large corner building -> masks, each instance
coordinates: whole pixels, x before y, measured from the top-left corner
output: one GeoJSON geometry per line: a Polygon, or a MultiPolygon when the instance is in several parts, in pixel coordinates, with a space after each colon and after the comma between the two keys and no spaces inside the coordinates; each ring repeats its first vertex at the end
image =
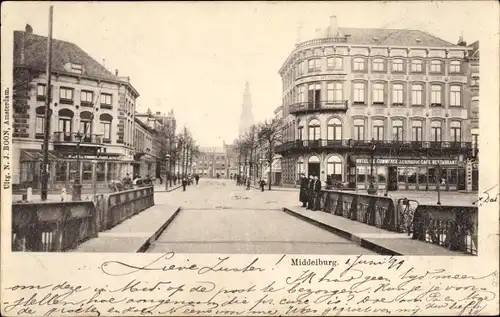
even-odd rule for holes
{"type": "Polygon", "coordinates": [[[377,188],[381,190],[432,190],[439,186],[444,190],[471,190],[477,183],[477,171],[473,171],[473,148],[477,143],[477,111],[472,105],[478,102],[475,94],[479,80],[477,67],[471,72],[471,65],[478,65],[478,45],[468,47],[462,39],[455,45],[419,30],[346,28],[338,27],[336,17],[332,16],[328,27],[317,31],[315,38],[298,43],[279,70],[283,84],[283,118],[284,124],[283,143],[276,150],[282,157],[281,165],[283,184],[295,184],[300,173],[319,176],[325,182],[328,176],[350,188],[367,189],[368,176],[372,174],[372,165],[377,188]]]}

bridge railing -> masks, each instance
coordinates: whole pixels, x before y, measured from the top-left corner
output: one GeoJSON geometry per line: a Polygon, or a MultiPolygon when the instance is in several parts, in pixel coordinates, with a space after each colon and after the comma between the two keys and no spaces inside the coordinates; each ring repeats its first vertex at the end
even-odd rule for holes
{"type": "Polygon", "coordinates": [[[478,229],[478,208],[473,206],[418,205],[418,201],[404,198],[399,199],[395,202],[392,198],[358,193],[354,193],[332,190],[322,190],[320,196],[320,208],[325,212],[340,216],[393,232],[406,233],[414,239],[431,243],[456,251],[477,255],[478,229]]]}
{"type": "Polygon", "coordinates": [[[154,187],[142,187],[135,189],[113,193],[108,196],[104,195],[96,195],[92,201],[35,202],[25,203],[13,203],[12,208],[12,251],[59,252],[74,249],[83,242],[98,235],[98,232],[110,229],[130,217],[154,205],[154,187]]]}
{"type": "Polygon", "coordinates": [[[326,212],[360,222],[386,230],[393,231],[397,230],[394,201],[390,198],[386,197],[381,197],[356,193],[350,193],[341,191],[327,190],[321,191],[321,209],[326,212]]]}
{"type": "Polygon", "coordinates": [[[90,201],[78,201],[74,202],[48,202],[26,203],[14,203],[12,206],[12,251],[19,251],[52,252],[64,251],[75,248],[79,244],[90,238],[97,236],[97,215],[95,205],[90,201]]]}
{"type": "Polygon", "coordinates": [[[413,233],[412,238],[414,239],[431,243],[444,247],[452,251],[457,251],[477,255],[478,249],[478,207],[472,206],[456,206],[434,205],[419,205],[415,211],[413,219],[413,233]]]}

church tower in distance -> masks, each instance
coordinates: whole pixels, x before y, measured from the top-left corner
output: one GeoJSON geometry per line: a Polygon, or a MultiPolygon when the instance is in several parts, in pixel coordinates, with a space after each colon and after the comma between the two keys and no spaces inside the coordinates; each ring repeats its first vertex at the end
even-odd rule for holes
{"type": "Polygon", "coordinates": [[[242,111],[240,119],[239,134],[240,136],[245,134],[248,128],[254,124],[254,120],[252,110],[252,103],[248,80],[245,85],[245,90],[243,96],[242,111]]]}

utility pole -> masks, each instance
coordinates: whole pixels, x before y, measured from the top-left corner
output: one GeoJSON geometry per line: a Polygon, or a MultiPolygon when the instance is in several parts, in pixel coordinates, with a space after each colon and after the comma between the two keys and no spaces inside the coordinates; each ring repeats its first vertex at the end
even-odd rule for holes
{"type": "Polygon", "coordinates": [[[48,181],[48,159],[50,131],[50,123],[52,112],[50,108],[51,96],[51,81],[52,47],[52,39],[53,17],[53,6],[50,6],[49,11],[49,26],[47,48],[47,66],[46,70],[47,78],[46,101],[44,121],[45,121],[44,130],[43,155],[42,171],[41,196],[42,201],[47,201],[48,181]]]}

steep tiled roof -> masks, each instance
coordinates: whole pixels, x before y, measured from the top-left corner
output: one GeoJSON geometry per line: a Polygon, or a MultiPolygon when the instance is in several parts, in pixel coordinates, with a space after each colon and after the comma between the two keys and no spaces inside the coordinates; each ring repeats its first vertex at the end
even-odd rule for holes
{"type": "Polygon", "coordinates": [[[419,30],[399,29],[384,29],[362,28],[338,28],[343,35],[350,34],[347,41],[348,44],[381,45],[405,46],[418,47],[420,46],[425,47],[451,47],[456,45],[419,30]]]}
{"type": "MultiPolygon", "coordinates": [[[[80,64],[84,66],[84,71],[83,76],[88,75],[86,76],[117,81],[119,79],[115,76],[78,46],[69,42],[53,39],[52,45],[52,67],[53,71],[65,72],[64,65],[70,63],[80,64]]],[[[46,69],[47,42],[47,37],[21,31],[14,31],[14,64],[28,66],[39,69],[46,69]],[[23,50],[24,54],[20,51],[23,50]]]]}
{"type": "Polygon", "coordinates": [[[478,59],[480,58],[479,41],[477,41],[473,43],[468,46],[473,49],[473,50],[469,52],[469,56],[470,58],[474,58],[478,59]]]}

